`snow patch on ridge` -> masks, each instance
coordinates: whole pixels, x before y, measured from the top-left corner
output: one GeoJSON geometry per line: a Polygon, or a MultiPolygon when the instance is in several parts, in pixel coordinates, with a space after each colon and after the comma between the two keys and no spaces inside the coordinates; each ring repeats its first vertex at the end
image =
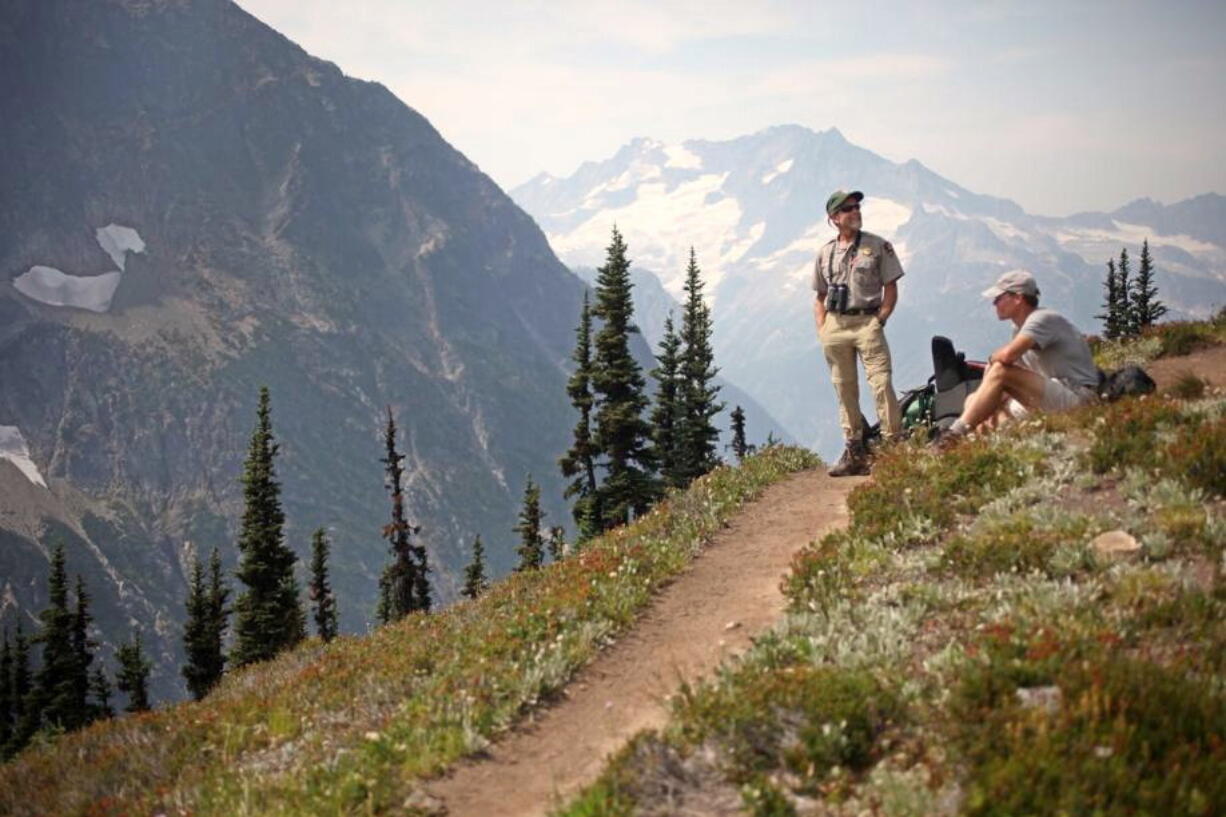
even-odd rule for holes
{"type": "Polygon", "coordinates": [[[1210,253],[1222,250],[1217,245],[1194,238],[1185,234],[1169,235],[1156,234],[1152,227],[1111,220],[1116,230],[1088,228],[1067,228],[1056,233],[1056,239],[1062,246],[1078,242],[1104,242],[1119,243],[1139,246],[1143,240],[1148,240],[1150,247],[1171,246],[1193,254],[1202,253],[1210,253]]]}
{"type": "Polygon", "coordinates": [[[47,484],[30,455],[27,443],[17,426],[0,426],[0,460],[7,460],[13,463],[31,483],[47,489],[47,484]]]}
{"type": "Polygon", "coordinates": [[[873,197],[867,197],[862,203],[863,226],[865,230],[888,239],[893,239],[899,229],[911,219],[912,209],[892,199],[873,197]]]}
{"type": "Polygon", "coordinates": [[[125,271],[126,252],[143,253],[146,245],[135,229],[112,223],[96,230],[96,239],[101,247],[112,259],[121,271],[125,271]]]}
{"type": "Polygon", "coordinates": [[[703,165],[700,157],[690,151],[682,145],[670,145],[663,148],[667,160],[664,167],[684,169],[701,169],[703,165]]]}
{"type": "Polygon", "coordinates": [[[114,294],[120,282],[121,273],[113,271],[96,276],[87,277],[68,275],[55,268],[37,265],[13,281],[13,286],[21,293],[32,299],[48,305],[73,307],[101,313],[108,311],[114,294]]]}
{"type": "Polygon", "coordinates": [[[790,171],[794,163],[794,159],[787,159],[779,164],[771,171],[764,175],[761,179],[762,185],[767,185],[776,178],[790,171]]]}

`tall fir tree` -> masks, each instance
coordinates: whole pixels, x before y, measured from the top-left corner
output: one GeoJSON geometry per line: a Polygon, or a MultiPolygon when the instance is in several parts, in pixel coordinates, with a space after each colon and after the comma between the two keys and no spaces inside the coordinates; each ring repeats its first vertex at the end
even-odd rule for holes
{"type": "Polygon", "coordinates": [[[338,635],[337,609],[335,597],[329,582],[328,569],[328,562],[330,551],[329,541],[323,528],[318,528],[313,535],[312,546],[311,579],[309,595],[314,605],[314,618],[317,632],[322,641],[329,642],[338,635]]]}
{"type": "Polygon", "coordinates": [[[1169,309],[1157,298],[1158,290],[1155,282],[1152,260],[1146,238],[1143,242],[1136,279],[1133,283],[1130,302],[1130,322],[1134,331],[1138,333],[1156,323],[1169,309]]]}
{"type": "Polygon", "coordinates": [[[745,415],[741,406],[737,405],[731,413],[731,430],[732,436],[731,447],[739,462],[744,460],[750,450],[746,440],[745,415]]]}
{"type": "Polygon", "coordinates": [[[110,703],[110,699],[113,691],[111,683],[103,667],[99,666],[91,672],[89,685],[90,691],[90,707],[93,719],[106,719],[114,716],[114,711],[110,703]]]}
{"type": "Polygon", "coordinates": [[[686,294],[681,335],[684,348],[681,359],[681,373],[682,383],[680,397],[682,408],[678,433],[679,450],[679,476],[683,485],[706,473],[719,464],[717,449],[719,433],[713,419],[724,406],[717,400],[720,387],[713,382],[717,373],[711,341],[713,329],[710,309],[703,297],[703,284],[695,253],[692,247],[683,290],[686,294]]]}
{"type": "Polygon", "coordinates": [[[3,641],[0,645],[0,759],[6,757],[5,748],[12,739],[14,728],[13,671],[13,658],[8,631],[6,627],[3,634],[3,641]]]}
{"type": "Polygon", "coordinates": [[[564,498],[576,497],[573,513],[580,541],[587,540],[601,531],[600,497],[596,475],[598,451],[593,438],[592,421],[594,398],[592,387],[592,335],[591,312],[588,295],[585,290],[579,324],[576,333],[576,346],[572,356],[577,368],[568,380],[567,392],[572,404],[579,412],[579,419],[574,429],[572,446],[559,461],[563,476],[571,480],[564,492],[564,498]]]}
{"type": "Polygon", "coordinates": [[[598,489],[601,530],[610,529],[646,512],[656,495],[650,444],[651,426],[643,416],[648,406],[644,379],[639,365],[630,352],[629,335],[638,331],[634,324],[627,247],[619,231],[614,226],[604,265],[598,269],[595,306],[591,314],[602,322],[594,341],[592,383],[596,406],[594,442],[605,463],[605,479],[598,489]]]}
{"type": "Polygon", "coordinates": [[[131,713],[145,711],[150,708],[148,693],[148,679],[152,665],[145,655],[139,630],[134,633],[132,640],[120,644],[116,652],[116,658],[120,668],[117,678],[117,688],[127,695],[128,701],[125,711],[131,713]]]}
{"type": "Polygon", "coordinates": [[[412,537],[420,533],[420,527],[409,524],[406,517],[403,484],[404,471],[402,465],[405,455],[399,453],[396,446],[397,429],[391,407],[388,405],[385,432],[385,455],[380,461],[385,465],[386,485],[391,494],[392,505],[391,522],[383,527],[382,536],[388,541],[392,560],[385,568],[380,580],[380,598],[377,614],[381,623],[395,622],[414,610],[428,610],[430,605],[428,591],[424,600],[418,594],[425,578],[418,573],[424,566],[418,556],[418,547],[413,544],[412,537]]]}
{"type": "Polygon", "coordinates": [[[1117,320],[1120,332],[1120,337],[1128,337],[1135,334],[1131,301],[1132,290],[1130,275],[1130,260],[1126,246],[1121,251],[1117,265],[1116,283],[1117,289],[1117,320]]]}
{"type": "Polygon", "coordinates": [[[213,548],[207,584],[203,566],[198,559],[194,563],[187,602],[187,619],[184,631],[184,645],[187,661],[182,670],[182,674],[194,699],[200,700],[218,683],[224,671],[225,659],[223,644],[226,627],[228,588],[224,585],[218,549],[213,548]]]}
{"type": "Polygon", "coordinates": [[[540,506],[540,489],[528,475],[522,506],[514,531],[520,536],[520,543],[516,550],[521,560],[516,569],[519,571],[537,569],[541,567],[544,561],[544,542],[541,531],[544,514],[540,506]]]}
{"type": "Polygon", "coordinates": [[[74,706],[79,707],[80,719],[78,726],[91,722],[97,715],[89,701],[91,669],[97,644],[89,635],[89,627],[94,618],[89,610],[90,598],[87,592],[83,578],[78,574],[75,587],[76,605],[73,617],[72,641],[74,658],[73,674],[74,696],[74,706]]]}
{"type": "Polygon", "coordinates": [[[69,730],[76,728],[84,722],[84,707],[78,696],[76,665],[77,659],[73,643],[73,616],[68,607],[68,589],[63,545],[56,545],[53,550],[48,581],[48,606],[40,614],[41,628],[35,640],[42,645],[42,663],[34,678],[33,700],[40,716],[38,725],[69,730]]]}
{"type": "Polygon", "coordinates": [[[1113,340],[1120,337],[1119,296],[1115,260],[1112,258],[1107,260],[1107,273],[1104,283],[1104,312],[1094,317],[1102,321],[1104,339],[1113,340]]]}
{"type": "Polygon", "coordinates": [[[486,575],[484,548],[480,535],[476,535],[472,547],[472,558],[465,570],[465,578],[462,595],[470,599],[475,599],[483,595],[488,588],[488,579],[486,575]]]}
{"type": "Polygon", "coordinates": [[[11,756],[27,744],[39,727],[41,716],[38,699],[35,693],[30,657],[30,641],[26,636],[22,625],[19,620],[13,649],[12,691],[13,721],[12,734],[5,752],[11,756]]]}
{"type": "Polygon", "coordinates": [[[280,500],[280,484],[276,481],[274,459],[280,448],[273,438],[269,391],[261,386],[257,412],[257,423],[251,437],[243,475],[245,507],[238,546],[241,556],[236,575],[245,587],[235,603],[235,642],[232,657],[234,665],[241,666],[268,659],[298,643],[305,635],[305,617],[294,572],[297,557],[285,543],[284,530],[285,519],[280,500]]]}
{"type": "Polygon", "coordinates": [[[662,485],[667,488],[681,487],[684,483],[682,474],[681,449],[679,434],[682,425],[684,408],[684,383],[681,373],[681,339],[675,331],[671,311],[666,317],[664,326],[665,332],[660,344],[656,367],[650,373],[657,383],[654,402],[650,418],[652,433],[653,457],[662,485]]]}

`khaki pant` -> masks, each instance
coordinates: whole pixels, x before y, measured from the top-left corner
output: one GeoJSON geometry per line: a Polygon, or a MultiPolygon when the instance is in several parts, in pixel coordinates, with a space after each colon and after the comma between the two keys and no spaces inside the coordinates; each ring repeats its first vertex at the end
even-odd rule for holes
{"type": "Polygon", "coordinates": [[[832,380],[839,403],[840,421],[846,441],[861,439],[859,393],[856,359],[857,353],[864,364],[866,377],[872,389],[883,436],[889,438],[897,437],[901,431],[901,417],[897,398],[892,385],[891,357],[883,329],[874,315],[844,315],[828,312],[819,332],[824,354],[831,371],[832,380]]]}

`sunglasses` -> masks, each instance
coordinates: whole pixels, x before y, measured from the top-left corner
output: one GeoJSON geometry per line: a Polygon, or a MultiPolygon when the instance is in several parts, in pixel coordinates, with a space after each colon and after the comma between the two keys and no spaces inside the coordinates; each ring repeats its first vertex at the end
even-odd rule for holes
{"type": "Polygon", "coordinates": [[[1002,300],[1005,297],[1009,295],[1015,295],[1018,293],[1008,292],[1004,292],[994,298],[992,302],[994,306],[1002,300]]]}
{"type": "Polygon", "coordinates": [[[859,203],[855,203],[853,204],[847,204],[842,206],[838,208],[837,213],[859,212],[861,208],[859,203]]]}

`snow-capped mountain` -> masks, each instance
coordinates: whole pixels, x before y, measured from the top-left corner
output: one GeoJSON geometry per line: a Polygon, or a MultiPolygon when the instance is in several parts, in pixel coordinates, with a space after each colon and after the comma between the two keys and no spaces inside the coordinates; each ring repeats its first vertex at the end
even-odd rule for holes
{"type": "MultiPolygon", "coordinates": [[[[892,240],[905,266],[900,305],[889,330],[898,388],[921,384],[931,372],[928,341],[933,334],[946,334],[972,355],[981,355],[1008,338],[1008,327],[997,323],[978,295],[1002,271],[1015,267],[1029,268],[1039,280],[1044,302],[1065,312],[1087,332],[1096,331],[1105,261],[1126,246],[1134,257],[1147,237],[1156,263],[1160,296],[1176,315],[1206,315],[1226,302],[1226,198],[1212,193],[1169,206],[1142,199],[1112,213],[1085,213],[1065,218],[1031,215],[1009,200],[974,193],[934,173],[915,160],[897,164],[849,142],[835,129],[818,132],[789,124],[725,142],[695,140],[673,145],[637,138],[604,161],[586,163],[567,179],[541,174],[510,193],[540,223],[557,255],[573,267],[600,264],[614,223],[626,237],[634,263],[657,274],[669,293],[679,294],[690,247],[695,247],[714,305],[716,358],[724,374],[758,399],[794,435],[830,456],[840,445],[835,404],[813,325],[810,280],[816,250],[834,235],[823,210],[828,194],[838,188],[864,190],[864,228],[892,240]]],[[[871,418],[871,401],[864,389],[862,400],[871,418]]]]}

